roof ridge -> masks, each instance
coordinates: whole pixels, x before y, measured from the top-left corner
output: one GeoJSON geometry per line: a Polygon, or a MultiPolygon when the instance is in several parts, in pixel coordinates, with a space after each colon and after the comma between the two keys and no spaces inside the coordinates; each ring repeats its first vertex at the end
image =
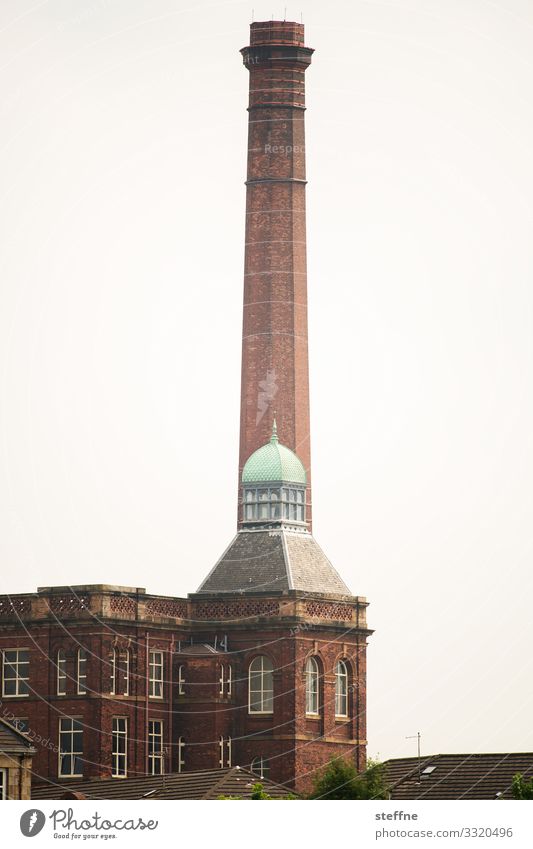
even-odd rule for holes
{"type": "Polygon", "coordinates": [[[227,779],[234,774],[241,771],[240,767],[236,766],[237,767],[231,767],[230,769],[222,770],[224,774],[223,774],[218,782],[203,795],[202,799],[208,800],[227,779]]]}

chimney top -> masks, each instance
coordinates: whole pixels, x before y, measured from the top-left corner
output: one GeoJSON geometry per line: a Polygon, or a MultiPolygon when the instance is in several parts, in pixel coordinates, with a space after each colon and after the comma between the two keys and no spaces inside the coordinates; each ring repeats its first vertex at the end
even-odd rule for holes
{"type": "Polygon", "coordinates": [[[255,22],[250,25],[250,46],[265,45],[288,45],[302,47],[304,46],[304,25],[300,23],[285,21],[275,21],[272,20],[263,22],[255,22]]]}

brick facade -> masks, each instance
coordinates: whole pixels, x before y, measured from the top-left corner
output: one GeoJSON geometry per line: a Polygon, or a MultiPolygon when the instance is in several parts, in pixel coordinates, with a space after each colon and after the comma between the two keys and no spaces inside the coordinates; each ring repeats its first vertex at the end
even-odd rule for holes
{"type": "Polygon", "coordinates": [[[83,778],[112,777],[112,717],[128,718],[128,776],[149,773],[147,727],[148,720],[163,721],[165,772],[178,772],[180,750],[185,771],[233,765],[248,766],[260,756],[269,767],[268,777],[302,791],[309,787],[313,772],[334,756],[344,755],[364,767],[366,730],[365,703],[366,600],[352,597],[337,603],[295,592],[272,598],[223,599],[194,596],[177,599],[150,596],[138,589],[128,590],[96,586],[69,590],[49,588],[17,598],[13,607],[8,596],[0,599],[4,612],[0,614],[0,650],[21,649],[29,651],[28,696],[2,696],[2,716],[25,720],[37,750],[33,763],[34,783],[51,780],[63,785],[76,779],[59,776],[59,720],[61,716],[78,718],[83,729],[83,778]],[[249,712],[249,665],[260,654],[272,660],[274,683],[273,714],[255,715],[249,712]],[[305,712],[305,661],[312,654],[320,665],[320,717],[308,718],[305,712]],[[342,657],[349,670],[349,707],[347,719],[335,719],[335,662],[342,657]],[[163,698],[149,696],[147,655],[155,650],[163,653],[163,698]],[[117,658],[129,652],[129,695],[123,695],[124,673],[117,674],[113,694],[112,675],[114,650],[117,658]],[[77,654],[80,646],[86,650],[86,693],[77,695],[77,654]],[[66,665],[66,695],[57,695],[57,650],[64,650],[66,665]],[[25,614],[19,614],[21,600],[25,600],[25,614]],[[164,614],[174,611],[186,614],[181,617],[164,614]],[[231,693],[227,683],[231,665],[231,693]],[[225,685],[220,687],[223,667],[225,685]]]}

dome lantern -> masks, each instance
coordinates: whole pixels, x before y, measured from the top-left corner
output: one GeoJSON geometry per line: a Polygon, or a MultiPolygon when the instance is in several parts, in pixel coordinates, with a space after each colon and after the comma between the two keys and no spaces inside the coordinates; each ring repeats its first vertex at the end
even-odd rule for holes
{"type": "Polygon", "coordinates": [[[245,464],[242,475],[243,493],[243,505],[242,520],[245,525],[286,524],[305,526],[305,497],[307,478],[303,464],[294,452],[279,442],[276,423],[274,419],[271,438],[268,443],[260,447],[250,456],[245,464]]]}

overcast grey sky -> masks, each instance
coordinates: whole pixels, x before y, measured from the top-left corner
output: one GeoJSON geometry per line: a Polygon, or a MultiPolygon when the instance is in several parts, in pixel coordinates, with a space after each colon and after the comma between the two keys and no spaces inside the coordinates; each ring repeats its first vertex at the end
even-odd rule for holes
{"type": "MultiPolygon", "coordinates": [[[[299,0],[286,17],[305,21],[307,43],[316,49],[307,80],[308,227],[314,534],[354,593],[369,596],[372,637],[369,652],[369,751],[382,757],[416,753],[406,736],[422,731],[423,752],[533,750],[532,406],[533,6],[528,0],[389,0],[299,0]]],[[[33,591],[38,585],[102,582],[146,587],[149,592],[182,595],[195,590],[234,534],[238,430],[248,77],[237,50],[247,44],[252,2],[181,2],[177,0],[2,0],[0,7],[0,225],[2,237],[0,317],[0,556],[3,592],[33,591]]],[[[283,16],[285,10],[254,1],[256,20],[283,16]]]]}

